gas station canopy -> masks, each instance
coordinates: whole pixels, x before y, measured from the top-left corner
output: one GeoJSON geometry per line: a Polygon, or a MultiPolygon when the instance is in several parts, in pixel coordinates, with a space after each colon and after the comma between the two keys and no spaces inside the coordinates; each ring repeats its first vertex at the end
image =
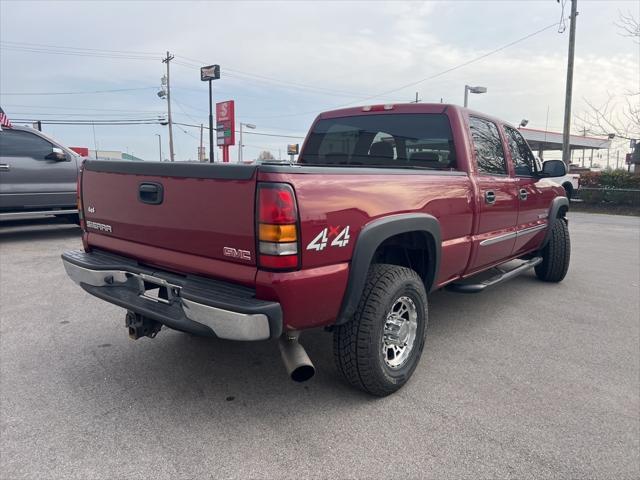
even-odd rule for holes
{"type": "MultiPolygon", "coordinates": [[[[562,150],[562,145],[563,137],[562,133],[526,128],[520,128],[519,131],[527,141],[532,150],[539,152],[551,150],[562,150]]],[[[575,135],[570,135],[570,150],[581,149],[605,149],[609,148],[611,144],[611,140],[606,137],[595,137],[575,135]]]]}

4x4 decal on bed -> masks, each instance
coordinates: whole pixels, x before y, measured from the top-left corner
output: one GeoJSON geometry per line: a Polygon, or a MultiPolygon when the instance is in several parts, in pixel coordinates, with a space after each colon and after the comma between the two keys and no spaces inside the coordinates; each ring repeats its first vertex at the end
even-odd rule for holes
{"type": "Polygon", "coordinates": [[[349,231],[351,226],[346,226],[339,232],[340,226],[330,226],[325,228],[310,242],[306,248],[308,250],[322,251],[326,248],[330,238],[334,237],[330,244],[333,247],[345,247],[348,245],[350,238],[349,231]]]}

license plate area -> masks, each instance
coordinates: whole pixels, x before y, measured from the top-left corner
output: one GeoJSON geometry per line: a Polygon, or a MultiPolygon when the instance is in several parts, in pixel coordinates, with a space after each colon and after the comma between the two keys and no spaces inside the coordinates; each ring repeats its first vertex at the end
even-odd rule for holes
{"type": "Polygon", "coordinates": [[[181,286],[173,284],[163,279],[145,274],[136,274],[135,277],[138,284],[138,294],[140,298],[157,303],[163,303],[169,305],[173,304],[178,299],[180,294],[181,286]]]}

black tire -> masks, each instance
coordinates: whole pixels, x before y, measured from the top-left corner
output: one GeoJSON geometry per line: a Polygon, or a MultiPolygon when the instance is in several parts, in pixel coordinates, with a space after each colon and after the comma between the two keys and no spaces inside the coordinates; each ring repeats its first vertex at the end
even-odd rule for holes
{"type": "Polygon", "coordinates": [[[335,328],[333,340],[334,357],[338,371],[349,384],[375,396],[386,396],[398,390],[409,380],[419,361],[424,346],[428,312],[427,296],[423,282],[416,272],[408,268],[385,264],[374,264],[369,271],[366,284],[357,310],[353,318],[348,322],[335,328]],[[383,355],[383,337],[388,314],[402,297],[407,297],[413,302],[417,315],[417,325],[412,347],[403,363],[394,367],[389,366],[383,355]]]}
{"type": "Polygon", "coordinates": [[[557,218],[552,228],[551,237],[545,247],[541,250],[542,262],[535,266],[535,273],[540,280],[547,282],[561,282],[565,277],[569,268],[571,246],[567,222],[561,218],[557,218]]]}

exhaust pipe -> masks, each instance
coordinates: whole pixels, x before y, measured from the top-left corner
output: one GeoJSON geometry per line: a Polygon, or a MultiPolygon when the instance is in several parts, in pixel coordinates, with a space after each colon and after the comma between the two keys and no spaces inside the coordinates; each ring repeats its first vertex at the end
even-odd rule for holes
{"type": "Polygon", "coordinates": [[[301,332],[292,330],[283,333],[279,340],[279,347],[284,365],[291,379],[296,382],[303,382],[312,378],[315,373],[315,369],[309,357],[304,348],[298,341],[301,332]]]}

